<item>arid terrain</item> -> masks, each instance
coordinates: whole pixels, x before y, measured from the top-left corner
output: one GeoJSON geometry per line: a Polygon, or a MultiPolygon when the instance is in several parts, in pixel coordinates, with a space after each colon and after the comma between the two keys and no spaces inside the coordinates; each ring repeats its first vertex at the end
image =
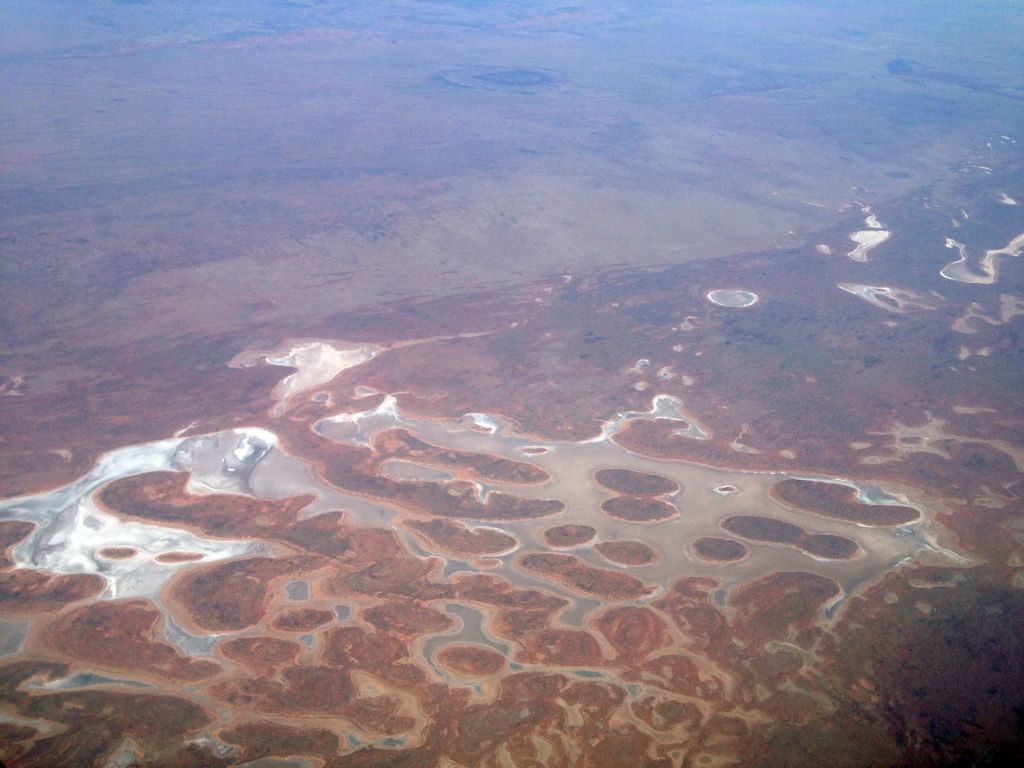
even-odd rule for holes
{"type": "MultiPolygon", "coordinates": [[[[129,120],[122,156],[101,172],[86,156],[51,154],[60,135],[20,132],[0,117],[7,141],[0,403],[0,760],[9,768],[166,766],[279,768],[422,767],[1004,766],[1024,757],[1024,156],[1005,123],[1020,108],[1021,89],[941,69],[900,53],[887,35],[834,30],[811,9],[803,22],[830,30],[829,45],[875,46],[882,117],[868,114],[861,135],[883,137],[902,90],[934,89],[907,108],[922,128],[864,144],[815,138],[804,97],[850,105],[865,83],[780,65],[773,72],[709,59],[693,100],[709,107],[675,136],[622,86],[584,80],[566,49],[537,64],[534,36],[576,47],[581,61],[600,61],[619,33],[630,51],[659,38],[650,15],[611,3],[565,9],[504,8],[487,25],[468,10],[412,10],[379,32],[354,10],[351,28],[320,19],[270,33],[140,35],[120,30],[61,49],[22,30],[6,65],[22,98],[67,57],[80,62],[91,86],[141,99],[126,115],[143,122],[152,96],[119,68],[206,52],[203,65],[158,69],[168,101],[189,90],[212,101],[219,81],[199,76],[245,60],[261,64],[227,113],[253,111],[251,131],[267,154],[235,158],[224,125],[180,124],[220,143],[205,147],[181,137],[179,165],[156,166],[157,140],[129,120]],[[280,60],[308,74],[318,62],[352,78],[301,80],[350,118],[364,102],[382,113],[344,124],[349,142],[328,150],[327,128],[338,115],[312,101],[272,119],[256,106],[282,100],[280,60]],[[503,43],[501,61],[535,61],[528,66],[468,64],[483,39],[503,43]],[[955,96],[992,107],[984,119],[933,114],[955,96]],[[777,141],[739,118],[749,108],[791,130],[777,141]],[[675,151],[702,135],[702,171],[675,151]],[[445,113],[455,142],[480,133],[459,152],[441,141],[445,113]],[[381,114],[425,115],[421,132],[381,114]],[[147,178],[133,177],[133,151],[147,156],[147,178]],[[313,126],[316,142],[288,144],[302,126],[313,126]],[[348,170],[305,175],[315,159],[348,170]]],[[[71,133],[89,150],[108,119],[95,116],[71,133]]],[[[678,71],[664,62],[651,88],[674,92],[678,71]]],[[[718,24],[698,14],[678,29],[718,24]]],[[[894,29],[914,21],[890,9],[894,29]]]]}

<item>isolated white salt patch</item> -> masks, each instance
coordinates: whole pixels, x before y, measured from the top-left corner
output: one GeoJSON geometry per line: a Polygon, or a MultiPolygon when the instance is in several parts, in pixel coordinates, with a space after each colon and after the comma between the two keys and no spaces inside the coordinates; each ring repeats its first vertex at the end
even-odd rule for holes
{"type": "Polygon", "coordinates": [[[706,299],[715,305],[731,308],[747,308],[752,306],[758,302],[759,296],[755,293],[751,291],[736,289],[718,289],[707,292],[706,299]]]}
{"type": "Polygon", "coordinates": [[[822,243],[815,245],[815,251],[820,254],[828,256],[832,255],[832,250],[829,245],[822,243]]]}
{"type": "Polygon", "coordinates": [[[710,433],[699,421],[682,410],[682,401],[672,395],[658,394],[652,400],[652,405],[650,411],[631,411],[619,413],[602,423],[601,434],[588,440],[581,441],[580,444],[600,443],[608,440],[625,425],[632,421],[663,420],[675,421],[685,425],[675,430],[674,434],[691,439],[704,440],[709,439],[710,433]]]}
{"type": "Polygon", "coordinates": [[[870,207],[862,207],[862,212],[866,214],[865,225],[870,229],[877,229],[875,230],[885,229],[884,225],[880,223],[876,215],[875,215],[870,207]]]}
{"type": "Polygon", "coordinates": [[[237,462],[244,463],[253,456],[255,455],[258,449],[257,444],[246,437],[242,439],[232,453],[232,455],[237,462]]]}
{"type": "Polygon", "coordinates": [[[892,234],[887,230],[874,229],[872,230],[862,230],[850,234],[849,238],[857,244],[855,248],[847,254],[850,259],[860,262],[867,262],[869,252],[876,247],[889,239],[892,234]]]}
{"type": "Polygon", "coordinates": [[[376,408],[363,411],[349,412],[341,412],[317,421],[312,428],[316,433],[339,442],[369,447],[372,443],[372,436],[380,431],[402,426],[404,422],[398,412],[396,396],[388,394],[376,408]]]}
{"type": "Polygon", "coordinates": [[[191,472],[187,487],[189,493],[199,495],[213,493],[247,493],[249,473],[278,443],[277,435],[265,429],[254,427],[244,427],[218,433],[192,438],[185,442],[175,455],[175,463],[178,468],[191,472]]]}
{"type": "Polygon", "coordinates": [[[903,289],[886,286],[873,286],[850,283],[838,283],[837,287],[850,294],[862,299],[875,306],[893,313],[905,313],[909,307],[932,310],[937,308],[939,302],[943,301],[942,297],[937,294],[923,295],[908,289],[903,289]]]}
{"type": "Polygon", "coordinates": [[[270,413],[274,416],[280,416],[287,408],[288,400],[295,395],[329,382],[344,371],[363,364],[382,352],[385,348],[372,344],[354,344],[349,342],[333,340],[300,340],[290,342],[285,346],[267,353],[243,352],[231,360],[229,365],[233,367],[250,367],[262,359],[270,364],[295,368],[294,372],[277,384],[272,392],[276,404],[270,413]]]}
{"type": "Polygon", "coordinates": [[[954,405],[952,410],[956,413],[962,415],[973,415],[983,413],[997,413],[996,409],[985,406],[970,406],[954,405]]]}
{"type": "Polygon", "coordinates": [[[751,454],[760,454],[761,451],[752,447],[737,441],[734,441],[729,444],[730,449],[738,453],[751,454]]]}
{"type": "Polygon", "coordinates": [[[1018,205],[1018,202],[1013,198],[1008,195],[1004,192],[1000,192],[997,196],[997,200],[1000,204],[1014,206],[1018,205]]]}
{"type": "Polygon", "coordinates": [[[277,385],[272,393],[277,402],[274,415],[279,415],[284,412],[288,399],[294,395],[327,383],[343,371],[365,363],[384,350],[380,346],[372,345],[337,346],[339,342],[312,341],[300,343],[293,347],[284,355],[266,358],[267,362],[274,365],[293,367],[297,370],[277,385]]]}
{"type": "Polygon", "coordinates": [[[474,412],[464,414],[462,420],[468,423],[474,429],[490,434],[496,434],[500,428],[498,421],[488,414],[474,412]]]}
{"type": "Polygon", "coordinates": [[[400,421],[397,409],[397,400],[395,396],[388,394],[376,408],[364,411],[348,412],[342,412],[325,418],[321,421],[328,423],[358,423],[372,417],[382,417],[392,419],[396,422],[400,421]]]}

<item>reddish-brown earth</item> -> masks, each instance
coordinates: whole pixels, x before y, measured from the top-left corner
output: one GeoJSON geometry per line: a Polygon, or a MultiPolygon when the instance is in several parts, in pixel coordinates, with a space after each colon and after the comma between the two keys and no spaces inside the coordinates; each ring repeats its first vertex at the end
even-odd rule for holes
{"type": "Polygon", "coordinates": [[[661,499],[642,497],[616,497],[602,502],[601,509],[611,517],[621,520],[632,522],[660,522],[679,516],[679,511],[675,506],[661,499]]]}
{"type": "Polygon", "coordinates": [[[748,549],[742,544],[734,540],[717,537],[702,537],[694,541],[693,547],[696,554],[703,559],[715,562],[734,562],[742,559],[747,555],[748,549]]]}
{"type": "Polygon", "coordinates": [[[517,565],[526,570],[565,585],[575,590],[610,600],[637,598],[651,593],[654,589],[636,578],[620,572],[593,567],[571,555],[552,553],[537,553],[522,556],[517,561],[517,565]]]}
{"type": "Polygon", "coordinates": [[[844,560],[852,558],[860,551],[860,547],[853,541],[845,537],[828,534],[814,534],[804,536],[798,543],[799,547],[806,552],[821,558],[837,560],[844,560]]]}
{"type": "Polygon", "coordinates": [[[840,594],[840,587],[832,580],[816,574],[804,572],[779,572],[765,577],[744,587],[731,597],[730,602],[737,610],[736,631],[756,642],[762,642],[771,638],[783,638],[795,633],[796,643],[808,648],[820,632],[813,627],[826,603],[840,594]]]}
{"type": "MultiPolygon", "coordinates": [[[[30,721],[48,721],[58,727],[22,745],[0,745],[0,753],[7,759],[17,755],[17,765],[44,768],[55,766],[102,765],[107,757],[126,739],[132,739],[144,753],[162,755],[173,764],[195,764],[174,759],[176,754],[187,755],[186,741],[197,734],[211,722],[211,717],[201,706],[186,698],[171,695],[103,690],[76,690],[51,693],[29,692],[21,688],[32,680],[52,680],[65,676],[69,671],[67,665],[47,661],[28,660],[14,662],[0,668],[0,680],[4,682],[3,702],[15,714],[30,721]]],[[[193,757],[202,760],[202,753],[193,757]]]]}
{"type": "Polygon", "coordinates": [[[677,492],[680,488],[679,484],[674,481],[659,475],[624,469],[602,469],[595,473],[595,480],[602,486],[608,489],[627,496],[661,496],[677,492]]]}
{"type": "Polygon", "coordinates": [[[627,673],[626,678],[638,680],[660,689],[687,697],[708,701],[721,700],[725,688],[724,681],[717,676],[702,674],[699,666],[692,657],[679,654],[666,654],[651,659],[634,671],[627,673]]]}
{"type": "Polygon", "coordinates": [[[403,522],[406,526],[428,540],[433,546],[456,555],[467,556],[477,556],[504,552],[515,547],[518,542],[514,537],[493,528],[478,528],[472,529],[455,520],[433,519],[425,521],[410,519],[403,522]]]}
{"type": "Polygon", "coordinates": [[[697,731],[702,721],[701,711],[694,703],[657,696],[649,696],[633,703],[631,707],[633,714],[654,730],[660,732],[670,731],[678,737],[692,737],[697,731]]]}
{"type": "Polygon", "coordinates": [[[273,580],[292,575],[312,566],[315,561],[309,558],[267,558],[259,557],[196,568],[187,572],[173,585],[172,594],[175,602],[180,605],[191,622],[207,631],[216,632],[245,629],[259,623],[267,610],[269,585],[273,580]]]}
{"type": "Polygon", "coordinates": [[[811,534],[799,526],[772,518],[757,516],[735,516],[725,519],[721,524],[724,529],[733,534],[752,541],[793,545],[815,556],[828,559],[844,560],[854,557],[860,549],[857,543],[845,537],[829,534],[811,534]]]}
{"type": "Polygon", "coordinates": [[[531,464],[482,454],[442,449],[418,439],[407,430],[397,429],[382,433],[377,436],[374,446],[378,459],[382,461],[388,458],[405,459],[423,464],[451,469],[462,475],[487,481],[522,484],[536,484],[548,480],[549,476],[545,471],[531,464]]]}
{"type": "Polygon", "coordinates": [[[273,628],[281,631],[303,633],[308,632],[335,619],[334,612],[327,610],[315,608],[290,608],[282,611],[276,615],[271,624],[273,628]]]}
{"type": "Polygon", "coordinates": [[[721,525],[726,531],[754,541],[765,542],[795,544],[804,536],[805,532],[801,527],[773,518],[758,516],[736,516],[725,519],[721,525]]]}
{"type": "MultiPolygon", "coordinates": [[[[474,483],[462,480],[440,482],[395,480],[380,474],[382,458],[369,449],[340,443],[321,437],[305,425],[295,425],[284,434],[286,444],[295,452],[313,457],[324,480],[344,490],[384,501],[390,504],[416,513],[445,518],[460,518],[491,521],[527,520],[551,516],[564,510],[564,503],[555,499],[536,499],[496,491],[488,494],[486,500],[481,500],[474,483]]],[[[482,461],[492,462],[492,457],[483,457],[482,461]]],[[[516,471],[506,470],[517,475],[516,471]]]]}
{"type": "Polygon", "coordinates": [[[856,489],[833,483],[788,479],[775,484],[771,492],[774,497],[789,505],[826,516],[867,525],[899,525],[915,521],[920,515],[916,510],[908,506],[867,504],[856,500],[856,489]]]}
{"type": "Polygon", "coordinates": [[[51,613],[65,606],[85,599],[94,597],[104,590],[105,583],[103,578],[94,574],[78,574],[56,575],[43,571],[27,569],[18,569],[0,573],[0,611],[7,613],[51,613]]]}
{"type": "Polygon", "coordinates": [[[187,681],[196,681],[216,675],[221,669],[216,663],[184,656],[174,647],[157,639],[156,628],[162,619],[162,614],[153,604],[143,600],[119,600],[85,605],[62,615],[46,632],[46,641],[51,649],[78,661],[107,668],[138,672],[187,681]]]}
{"type": "Polygon", "coordinates": [[[157,562],[169,564],[187,562],[191,562],[203,559],[202,553],[188,552],[182,552],[174,551],[159,554],[154,558],[157,562]]]}
{"type": "Polygon", "coordinates": [[[293,642],[273,637],[243,637],[218,643],[218,651],[226,658],[240,663],[252,668],[262,675],[273,676],[275,669],[293,661],[300,651],[300,646],[293,642]]]}
{"type": "Polygon", "coordinates": [[[552,629],[536,629],[525,633],[518,639],[523,649],[515,655],[515,660],[522,663],[568,667],[600,665],[603,660],[600,645],[590,633],[582,630],[552,629]]]}
{"type": "Polygon", "coordinates": [[[567,524],[546,529],[543,534],[545,542],[554,547],[571,547],[584,544],[594,539],[597,533],[596,529],[591,526],[575,524],[567,524]]]}
{"type": "Polygon", "coordinates": [[[220,731],[219,738],[226,743],[238,746],[241,750],[237,757],[238,760],[248,762],[270,757],[308,756],[328,759],[334,756],[341,745],[341,741],[335,733],[324,728],[291,726],[266,720],[257,720],[220,731]]]}
{"type": "Polygon", "coordinates": [[[613,541],[601,542],[595,545],[595,549],[606,559],[619,565],[636,566],[648,565],[658,560],[659,556],[657,551],[645,543],[638,541],[623,541],[613,541]]]}
{"type": "Polygon", "coordinates": [[[464,676],[471,677],[484,677],[494,674],[505,667],[505,658],[502,654],[479,646],[465,645],[446,645],[437,655],[438,662],[450,669],[464,676]]]}
{"type": "Polygon", "coordinates": [[[101,558],[116,560],[130,559],[138,555],[138,550],[131,547],[112,547],[101,549],[98,554],[101,558]]]}
{"type": "Polygon", "coordinates": [[[710,577],[688,577],[679,580],[662,596],[651,604],[670,618],[685,638],[683,647],[720,662],[729,655],[733,631],[723,612],[714,605],[714,591],[720,584],[710,577]]]}
{"type": "Polygon", "coordinates": [[[193,528],[210,535],[224,537],[241,537],[288,526],[296,522],[297,512],[313,500],[312,496],[302,496],[282,501],[261,501],[234,494],[214,494],[202,496],[191,496],[184,491],[189,474],[177,472],[153,472],[126,477],[106,485],[97,495],[97,500],[111,512],[124,517],[193,528]]]}
{"type": "Polygon", "coordinates": [[[412,637],[419,634],[432,634],[445,631],[455,626],[454,620],[439,610],[411,601],[390,601],[363,611],[362,618],[367,622],[382,631],[394,633],[406,637],[412,637]]]}
{"type": "Polygon", "coordinates": [[[369,732],[377,734],[394,734],[408,731],[413,725],[412,719],[399,714],[400,701],[392,697],[360,697],[348,671],[328,666],[287,666],[280,672],[279,679],[262,676],[215,684],[211,690],[214,697],[228,705],[264,714],[294,717],[339,717],[348,719],[369,732]]]}
{"type": "Polygon", "coordinates": [[[10,552],[13,547],[30,535],[36,526],[32,523],[27,521],[11,520],[0,521],[0,569],[5,569],[14,565],[10,552]]]}
{"type": "Polygon", "coordinates": [[[666,622],[656,613],[648,608],[638,607],[616,607],[603,612],[594,621],[594,626],[605,637],[616,652],[618,660],[633,666],[647,658],[657,650],[670,644],[671,640],[666,622]]]}

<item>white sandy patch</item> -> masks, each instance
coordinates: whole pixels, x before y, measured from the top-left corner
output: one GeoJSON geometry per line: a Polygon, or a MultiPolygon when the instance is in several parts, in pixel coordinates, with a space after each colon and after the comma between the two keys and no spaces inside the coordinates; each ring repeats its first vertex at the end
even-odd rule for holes
{"type": "Polygon", "coordinates": [[[759,296],[755,293],[751,291],[736,289],[718,289],[707,292],[706,299],[710,302],[719,306],[731,308],[747,308],[752,306],[759,301],[759,296]]]}
{"type": "Polygon", "coordinates": [[[472,429],[489,434],[495,434],[499,432],[501,426],[495,418],[487,414],[475,412],[463,414],[462,420],[472,429]]]}
{"type": "Polygon", "coordinates": [[[238,444],[231,454],[236,463],[247,463],[259,452],[265,451],[267,448],[276,446],[278,441],[277,437],[273,432],[260,428],[253,427],[239,429],[240,437],[238,444]]]}
{"type": "Polygon", "coordinates": [[[591,444],[607,441],[633,421],[663,420],[679,422],[682,426],[673,433],[690,439],[705,440],[710,437],[710,432],[699,421],[682,410],[682,401],[672,395],[658,394],[653,397],[651,409],[647,411],[632,411],[619,413],[602,423],[601,433],[595,437],[581,442],[580,444],[591,444]]]}
{"type": "Polygon", "coordinates": [[[878,230],[885,229],[884,225],[880,223],[876,215],[875,215],[870,207],[864,207],[860,210],[867,215],[865,219],[865,225],[870,229],[874,229],[878,230]]]}
{"type": "Polygon", "coordinates": [[[963,245],[947,237],[946,244],[948,248],[957,248],[960,254],[957,260],[948,264],[940,271],[940,275],[947,279],[959,282],[989,285],[997,281],[999,268],[998,259],[1002,257],[1019,257],[1024,249],[1024,232],[1014,238],[1003,248],[987,250],[982,258],[978,260],[977,270],[972,270],[967,263],[966,249],[963,245]]]}
{"type": "Polygon", "coordinates": [[[964,314],[952,322],[951,327],[955,332],[966,334],[978,333],[981,329],[981,322],[993,326],[1003,325],[1016,317],[1024,314],[1024,299],[1013,294],[1001,294],[999,298],[999,311],[998,316],[987,315],[983,306],[975,301],[969,304],[964,314]]]}
{"type": "Polygon", "coordinates": [[[822,243],[815,245],[815,251],[822,255],[828,256],[832,255],[832,250],[829,245],[822,243]]]}
{"type": "Polygon", "coordinates": [[[951,238],[946,237],[945,246],[950,249],[956,249],[960,255],[957,260],[948,264],[940,271],[940,275],[944,278],[960,282],[977,283],[985,282],[985,277],[976,275],[972,273],[966,263],[967,259],[965,245],[951,238]]]}
{"type": "Polygon", "coordinates": [[[312,427],[316,433],[337,442],[366,447],[371,447],[374,435],[385,430],[405,426],[405,422],[399,414],[395,395],[388,394],[376,408],[363,411],[341,412],[320,420],[312,427]]]}
{"type": "Polygon", "coordinates": [[[202,495],[214,493],[246,493],[249,473],[268,452],[277,447],[278,439],[274,433],[261,428],[247,427],[189,439],[176,453],[175,462],[178,468],[188,470],[191,474],[185,489],[192,495],[202,495]]]}
{"type": "Polygon", "coordinates": [[[954,405],[952,410],[956,413],[962,415],[971,415],[983,413],[997,413],[996,409],[984,406],[970,406],[954,405]]]}
{"type": "Polygon", "coordinates": [[[1015,206],[1019,203],[1013,198],[1008,195],[1004,192],[1000,192],[997,196],[997,202],[1004,205],[1015,206]]]}
{"type": "Polygon", "coordinates": [[[760,450],[739,442],[734,441],[729,444],[730,449],[738,453],[753,454],[761,454],[760,450]]]}
{"type": "Polygon", "coordinates": [[[838,283],[837,287],[850,294],[862,299],[875,306],[893,313],[905,313],[907,309],[913,307],[931,310],[936,309],[939,302],[945,300],[937,294],[923,295],[910,290],[885,286],[872,286],[849,283],[838,283]]]}
{"type": "Polygon", "coordinates": [[[293,367],[295,371],[276,385],[272,392],[276,404],[270,415],[280,416],[287,410],[288,400],[296,395],[330,382],[343,371],[362,365],[382,352],[385,348],[372,344],[354,344],[342,341],[326,340],[300,340],[265,354],[244,352],[234,358],[228,365],[248,367],[263,359],[270,365],[293,367]]]}
{"type": "Polygon", "coordinates": [[[7,381],[0,385],[0,395],[7,396],[24,396],[24,392],[21,389],[25,379],[24,375],[17,375],[9,377],[7,381]]]}
{"type": "Polygon", "coordinates": [[[324,423],[352,423],[356,424],[371,417],[378,416],[393,419],[396,424],[400,422],[397,409],[397,398],[393,395],[387,395],[376,408],[364,411],[350,412],[342,412],[323,419],[324,423]]]}
{"type": "Polygon", "coordinates": [[[869,252],[889,239],[892,234],[887,230],[874,229],[870,230],[862,230],[850,234],[849,238],[858,245],[846,255],[851,259],[858,262],[867,262],[869,252]]]}

